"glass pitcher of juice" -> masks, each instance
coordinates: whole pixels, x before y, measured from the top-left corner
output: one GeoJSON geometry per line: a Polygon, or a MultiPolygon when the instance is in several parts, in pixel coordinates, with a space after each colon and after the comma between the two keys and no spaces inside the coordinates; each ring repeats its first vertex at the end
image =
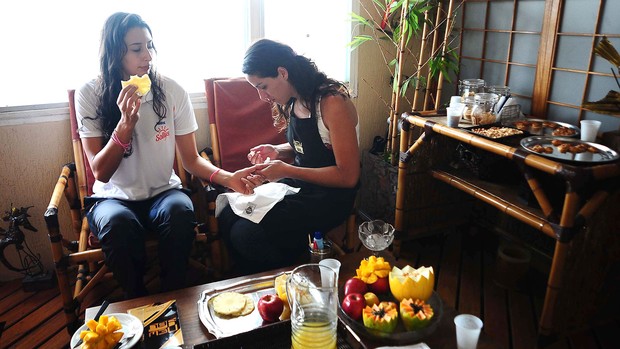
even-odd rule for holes
{"type": "Polygon", "coordinates": [[[338,300],[337,273],[327,266],[316,264],[306,264],[298,267],[293,270],[287,280],[287,295],[291,310],[292,349],[336,349],[338,316],[337,318],[338,300]]]}

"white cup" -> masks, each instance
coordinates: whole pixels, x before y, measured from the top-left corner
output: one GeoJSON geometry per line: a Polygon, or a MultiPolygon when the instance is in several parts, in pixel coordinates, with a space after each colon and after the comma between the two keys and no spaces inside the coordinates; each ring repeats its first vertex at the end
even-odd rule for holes
{"type": "Polygon", "coordinates": [[[466,314],[457,315],[454,319],[456,329],[457,349],[474,349],[476,348],[480,333],[483,326],[483,322],[477,317],[473,315],[466,314]]]}
{"type": "Polygon", "coordinates": [[[456,104],[458,104],[462,103],[462,97],[460,96],[451,96],[449,106],[452,107],[456,104]]]}
{"type": "Polygon", "coordinates": [[[447,125],[450,127],[458,127],[462,113],[462,108],[454,107],[450,107],[446,109],[447,111],[447,125]]]}
{"type": "Polygon", "coordinates": [[[581,141],[595,142],[597,134],[601,124],[601,122],[597,120],[581,120],[581,141]]]}
{"type": "MultiPolygon", "coordinates": [[[[341,266],[341,262],[336,259],[331,258],[327,258],[320,261],[319,264],[320,265],[326,266],[330,268],[335,271],[336,277],[337,279],[339,275],[339,270],[341,266]]],[[[332,276],[328,274],[327,275],[323,274],[322,275],[322,282],[324,285],[328,284],[332,284],[331,280],[328,278],[332,276]]],[[[337,281],[336,279],[336,283],[337,285],[337,281]]]]}

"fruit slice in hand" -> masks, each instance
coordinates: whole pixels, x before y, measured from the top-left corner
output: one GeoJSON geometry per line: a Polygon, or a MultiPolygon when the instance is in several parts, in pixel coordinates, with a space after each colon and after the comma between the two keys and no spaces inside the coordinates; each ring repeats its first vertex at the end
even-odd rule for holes
{"type": "Polygon", "coordinates": [[[364,309],[362,314],[364,326],[368,328],[388,333],[393,333],[398,322],[398,312],[396,308],[396,304],[392,302],[381,302],[371,307],[367,306],[364,309]]]}
{"type": "Polygon", "coordinates": [[[137,93],[141,96],[145,95],[150,91],[151,85],[151,81],[148,74],[144,74],[141,78],[136,75],[132,75],[129,80],[125,81],[121,81],[122,89],[129,85],[133,85],[138,87],[137,93]]]}
{"type": "Polygon", "coordinates": [[[421,299],[414,299],[409,298],[407,299],[403,299],[400,303],[400,316],[407,331],[410,331],[422,328],[428,326],[434,314],[432,307],[421,299]]]}
{"type": "Polygon", "coordinates": [[[392,294],[399,302],[406,298],[419,299],[426,301],[431,297],[434,287],[434,272],[432,267],[421,267],[416,269],[408,265],[403,268],[393,267],[391,272],[389,274],[389,285],[392,294]]]}

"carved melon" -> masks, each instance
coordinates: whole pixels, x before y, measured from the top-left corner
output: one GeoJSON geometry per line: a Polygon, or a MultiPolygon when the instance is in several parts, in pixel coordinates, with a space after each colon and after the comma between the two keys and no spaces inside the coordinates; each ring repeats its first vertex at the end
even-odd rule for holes
{"type": "Polygon", "coordinates": [[[395,302],[384,302],[371,306],[366,306],[362,313],[363,321],[365,327],[376,330],[388,333],[392,333],[395,329],[398,322],[398,313],[395,302]]]}
{"type": "Polygon", "coordinates": [[[420,299],[414,299],[409,298],[407,299],[403,299],[400,303],[400,316],[407,331],[410,331],[426,327],[430,322],[434,314],[434,312],[431,306],[420,299]]]}
{"type": "Polygon", "coordinates": [[[434,287],[434,272],[432,267],[421,267],[417,269],[408,265],[401,269],[394,266],[389,275],[389,280],[390,290],[392,294],[399,302],[406,298],[419,299],[426,301],[431,297],[434,287]]]}

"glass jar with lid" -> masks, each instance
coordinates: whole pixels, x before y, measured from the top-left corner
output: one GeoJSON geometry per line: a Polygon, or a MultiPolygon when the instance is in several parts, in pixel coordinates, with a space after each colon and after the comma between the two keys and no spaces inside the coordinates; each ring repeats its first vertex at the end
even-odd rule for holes
{"type": "Polygon", "coordinates": [[[493,93],[498,95],[498,101],[495,105],[494,109],[497,115],[497,121],[501,120],[504,121],[504,118],[501,112],[503,107],[511,97],[510,90],[509,86],[494,85],[486,87],[486,92],[493,93]]]}
{"type": "Polygon", "coordinates": [[[484,91],[485,85],[485,81],[482,79],[465,79],[459,81],[459,94],[462,98],[462,102],[464,102],[465,97],[474,95],[477,93],[482,93],[486,91],[484,91]]]}
{"type": "Polygon", "coordinates": [[[475,95],[471,95],[471,96],[462,97],[463,103],[462,101],[463,106],[462,113],[462,121],[465,123],[472,123],[472,113],[474,108],[475,102],[475,95]]]}
{"type": "Polygon", "coordinates": [[[500,98],[504,95],[506,97],[510,95],[510,88],[507,86],[495,85],[491,85],[493,86],[487,86],[486,88],[486,92],[491,93],[497,94],[500,98]]]}
{"type": "Polygon", "coordinates": [[[489,93],[477,93],[474,97],[474,105],[472,113],[472,124],[476,125],[480,125],[489,124],[496,122],[497,116],[495,109],[495,105],[498,101],[499,96],[497,94],[489,93]]]}

